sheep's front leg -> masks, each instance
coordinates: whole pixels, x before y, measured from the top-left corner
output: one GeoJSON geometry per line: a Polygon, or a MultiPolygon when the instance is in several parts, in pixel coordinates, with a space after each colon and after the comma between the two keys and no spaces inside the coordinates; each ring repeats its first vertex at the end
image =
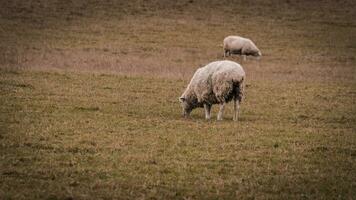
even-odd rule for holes
{"type": "Polygon", "coordinates": [[[240,107],[239,103],[240,104],[239,100],[235,99],[237,100],[234,100],[234,114],[233,119],[234,121],[238,121],[240,107]]]}
{"type": "Polygon", "coordinates": [[[223,115],[224,109],[226,103],[224,102],[220,104],[220,108],[217,118],[217,120],[222,120],[223,119],[223,115]]]}
{"type": "Polygon", "coordinates": [[[211,115],[210,116],[211,109],[211,105],[207,104],[204,104],[205,114],[205,119],[208,120],[210,119],[211,115]]]}

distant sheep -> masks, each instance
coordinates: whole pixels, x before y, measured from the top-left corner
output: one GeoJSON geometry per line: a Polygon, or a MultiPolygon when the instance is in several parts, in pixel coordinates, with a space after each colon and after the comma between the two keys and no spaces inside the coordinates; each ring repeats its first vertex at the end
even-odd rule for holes
{"type": "Polygon", "coordinates": [[[258,57],[262,56],[262,53],[261,52],[253,42],[249,39],[238,36],[229,36],[225,38],[223,42],[224,56],[225,57],[233,54],[237,54],[247,56],[249,55],[258,57]]]}
{"type": "Polygon", "coordinates": [[[205,118],[210,120],[210,112],[213,104],[220,104],[220,109],[216,120],[222,120],[225,104],[234,99],[234,111],[233,120],[237,122],[239,111],[239,105],[243,97],[244,91],[244,87],[245,73],[242,67],[237,62],[227,61],[218,61],[212,62],[205,66],[198,69],[191,80],[185,91],[179,99],[183,109],[183,116],[188,117],[192,110],[198,107],[204,107],[205,111],[205,118]]]}

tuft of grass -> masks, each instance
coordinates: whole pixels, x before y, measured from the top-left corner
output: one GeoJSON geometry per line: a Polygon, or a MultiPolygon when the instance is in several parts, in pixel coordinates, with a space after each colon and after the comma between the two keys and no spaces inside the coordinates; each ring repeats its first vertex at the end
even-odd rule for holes
{"type": "Polygon", "coordinates": [[[99,109],[99,107],[75,107],[74,110],[83,111],[98,111],[99,109]]]}

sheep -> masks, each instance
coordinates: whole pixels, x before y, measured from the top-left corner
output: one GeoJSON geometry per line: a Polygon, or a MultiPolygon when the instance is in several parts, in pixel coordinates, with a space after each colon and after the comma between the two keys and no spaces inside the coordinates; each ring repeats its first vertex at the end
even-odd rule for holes
{"type": "Polygon", "coordinates": [[[245,61],[246,57],[244,57],[250,55],[252,56],[256,56],[254,57],[260,58],[261,55],[262,57],[262,53],[261,52],[253,42],[249,39],[238,36],[227,36],[224,40],[223,42],[224,56],[225,57],[229,55],[236,54],[243,55],[245,61]]]}
{"type": "Polygon", "coordinates": [[[222,120],[225,104],[234,99],[234,111],[233,120],[237,121],[238,119],[240,104],[244,94],[244,87],[245,73],[241,65],[232,61],[225,60],[219,61],[212,62],[203,67],[197,69],[186,89],[179,99],[180,102],[183,109],[183,116],[188,118],[192,110],[198,107],[204,107],[205,111],[205,118],[210,120],[210,112],[213,104],[220,104],[220,109],[217,116],[217,120],[222,120]]]}

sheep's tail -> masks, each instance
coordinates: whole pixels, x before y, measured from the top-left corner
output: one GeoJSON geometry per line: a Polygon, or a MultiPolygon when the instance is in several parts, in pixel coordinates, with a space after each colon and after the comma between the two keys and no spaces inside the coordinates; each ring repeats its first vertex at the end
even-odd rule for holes
{"type": "Polygon", "coordinates": [[[240,102],[241,102],[245,94],[245,80],[244,82],[245,78],[246,77],[242,77],[242,78],[241,82],[239,86],[240,86],[240,102]]]}
{"type": "Polygon", "coordinates": [[[245,92],[244,89],[245,91],[245,86],[244,79],[246,78],[242,77],[241,81],[237,82],[237,84],[238,84],[236,89],[235,100],[239,100],[241,102],[244,96],[245,92]]]}

